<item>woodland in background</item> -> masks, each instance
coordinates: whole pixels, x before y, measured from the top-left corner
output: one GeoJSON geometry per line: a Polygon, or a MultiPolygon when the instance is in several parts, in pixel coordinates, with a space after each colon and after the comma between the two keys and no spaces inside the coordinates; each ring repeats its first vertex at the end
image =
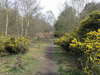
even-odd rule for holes
{"type": "MultiPolygon", "coordinates": [[[[65,8],[58,18],[58,19],[55,24],[54,26],[55,28],[55,36],[59,37],[59,36],[63,35],[63,33],[67,32],[68,33],[72,33],[74,31],[75,33],[80,26],[80,20],[84,19],[84,18],[90,14],[88,13],[92,13],[91,12],[96,10],[100,10],[100,3],[96,3],[92,2],[87,4],[86,4],[84,8],[81,12],[78,13],[78,11],[76,11],[76,9],[71,6],[67,5],[65,5],[65,8]]],[[[79,7],[81,7],[80,5],[79,7]]]]}
{"type": "MultiPolygon", "coordinates": [[[[42,8],[39,7],[39,2],[36,0],[15,0],[15,2],[12,2],[8,0],[0,0],[0,33],[7,35],[20,36],[28,36],[32,37],[36,35],[36,33],[43,32],[51,32],[49,31],[53,30],[53,28],[50,24],[46,22],[48,20],[48,16],[47,18],[44,14],[41,13],[42,8]]],[[[52,15],[51,12],[50,14],[52,15]]]]}

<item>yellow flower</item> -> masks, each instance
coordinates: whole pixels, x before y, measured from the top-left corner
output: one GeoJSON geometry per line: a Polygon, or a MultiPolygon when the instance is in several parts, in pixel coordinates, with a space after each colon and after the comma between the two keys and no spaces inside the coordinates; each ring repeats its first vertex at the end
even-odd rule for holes
{"type": "Polygon", "coordinates": [[[98,29],[99,34],[100,33],[100,29],[98,29]]]}
{"type": "Polygon", "coordinates": [[[72,43],[77,43],[77,39],[75,37],[72,41],[72,43]]]}
{"type": "Polygon", "coordinates": [[[70,47],[77,47],[77,44],[70,44],[70,47]]]}
{"type": "Polygon", "coordinates": [[[91,45],[87,45],[85,46],[89,49],[92,49],[94,47],[91,45]]]}
{"type": "Polygon", "coordinates": [[[98,45],[95,47],[100,49],[100,46],[98,45]]]}

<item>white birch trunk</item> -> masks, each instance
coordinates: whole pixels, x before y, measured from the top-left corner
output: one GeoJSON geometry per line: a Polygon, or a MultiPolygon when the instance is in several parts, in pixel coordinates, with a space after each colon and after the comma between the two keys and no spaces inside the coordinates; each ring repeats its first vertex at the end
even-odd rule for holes
{"type": "Polygon", "coordinates": [[[28,34],[29,24],[30,26],[29,18],[28,20],[26,30],[25,36],[29,35],[28,34]]]}
{"type": "Polygon", "coordinates": [[[24,34],[24,28],[23,21],[24,19],[22,15],[22,19],[21,30],[21,36],[25,35],[24,34]]]}
{"type": "Polygon", "coordinates": [[[7,37],[8,33],[8,25],[9,21],[8,16],[8,12],[7,10],[6,19],[6,29],[5,34],[7,37]]]}

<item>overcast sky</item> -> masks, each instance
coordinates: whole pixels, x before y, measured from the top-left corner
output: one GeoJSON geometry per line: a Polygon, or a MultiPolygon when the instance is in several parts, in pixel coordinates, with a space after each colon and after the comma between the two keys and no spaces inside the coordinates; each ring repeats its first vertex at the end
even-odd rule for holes
{"type": "Polygon", "coordinates": [[[65,1],[66,0],[41,0],[40,2],[42,7],[44,10],[44,12],[47,11],[51,10],[55,15],[57,17],[59,13],[59,11],[63,5],[65,1]]]}
{"type": "MultiPolygon", "coordinates": [[[[57,18],[57,16],[58,16],[60,12],[59,11],[64,5],[64,3],[65,1],[68,2],[66,3],[70,5],[71,4],[71,0],[45,0],[40,0],[41,5],[44,9],[44,12],[47,11],[51,10],[57,18]]],[[[96,2],[100,2],[100,0],[86,0],[89,2],[93,1],[96,2]]]]}
{"type": "MultiPolygon", "coordinates": [[[[40,5],[43,9],[44,14],[46,11],[52,11],[54,14],[56,18],[57,18],[57,17],[60,13],[61,9],[63,9],[64,3],[65,2],[70,5],[71,4],[71,0],[40,0],[40,5]]],[[[96,2],[100,2],[100,0],[87,0],[85,1],[91,2],[92,1],[96,2]]],[[[15,0],[11,0],[9,1],[13,1],[15,0]]],[[[37,1],[38,1],[39,0],[37,0],[37,1]]]]}

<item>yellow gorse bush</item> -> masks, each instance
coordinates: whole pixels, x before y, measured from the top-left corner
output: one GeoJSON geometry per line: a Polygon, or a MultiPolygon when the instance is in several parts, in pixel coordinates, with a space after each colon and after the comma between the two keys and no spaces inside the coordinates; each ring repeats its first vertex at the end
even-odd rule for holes
{"type": "Polygon", "coordinates": [[[65,39],[68,37],[64,36],[62,37],[58,39],[57,38],[55,42],[58,43],[62,43],[67,40],[65,39]]]}
{"type": "Polygon", "coordinates": [[[67,41],[68,35],[65,33],[63,36],[55,40],[55,43],[58,44],[62,44],[62,43],[67,41]]]}
{"type": "Polygon", "coordinates": [[[25,45],[29,45],[30,44],[30,40],[24,37],[18,37],[16,41],[15,39],[16,44],[24,43],[23,44],[25,45]]]}
{"type": "Polygon", "coordinates": [[[82,65],[82,70],[88,74],[89,75],[93,75],[93,70],[92,72],[93,67],[97,65],[98,64],[100,64],[100,29],[97,30],[99,31],[92,31],[87,33],[85,39],[84,37],[84,41],[82,41],[82,42],[75,38],[72,38],[70,41],[70,42],[67,41],[69,40],[68,36],[64,35],[64,36],[56,40],[56,42],[59,46],[60,45],[64,44],[65,47],[67,43],[70,43],[69,44],[70,51],[73,50],[71,51],[77,54],[80,53],[80,55],[81,55],[79,59],[81,59],[78,61],[82,64],[81,67],[82,65]]]}
{"type": "Polygon", "coordinates": [[[83,55],[82,60],[81,58],[81,62],[85,65],[82,65],[83,67],[84,72],[87,72],[89,74],[87,75],[92,75],[91,71],[92,73],[91,69],[94,68],[92,67],[98,64],[100,64],[100,29],[97,30],[99,31],[92,31],[86,34],[87,36],[88,37],[84,38],[84,42],[81,42],[76,39],[73,39],[71,43],[70,44],[71,49],[72,48],[76,48],[82,51],[83,55]]]}
{"type": "Polygon", "coordinates": [[[3,53],[13,53],[11,54],[15,53],[13,54],[24,52],[27,50],[28,50],[28,46],[30,45],[30,40],[24,37],[18,37],[14,38],[16,37],[6,36],[0,36],[0,55],[3,53]]]}

